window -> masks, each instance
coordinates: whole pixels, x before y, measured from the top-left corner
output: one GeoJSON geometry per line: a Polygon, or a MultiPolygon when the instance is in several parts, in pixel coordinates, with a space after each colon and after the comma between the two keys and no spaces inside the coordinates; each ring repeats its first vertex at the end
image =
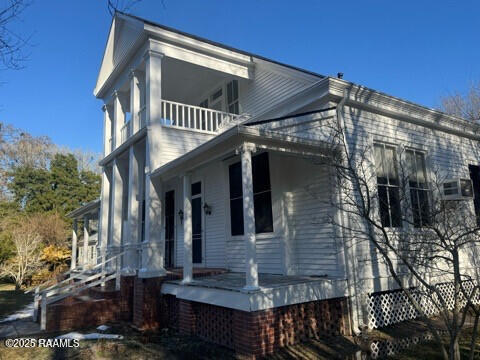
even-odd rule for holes
{"type": "Polygon", "coordinates": [[[398,176],[395,147],[382,144],[374,144],[374,149],[379,203],[379,209],[382,226],[387,227],[402,227],[398,176]]]}
{"type": "Polygon", "coordinates": [[[473,200],[474,204],[474,208],[477,220],[477,225],[480,226],[480,166],[473,165],[469,165],[470,177],[472,181],[474,198],[473,200]]]}
{"type": "MultiPolygon", "coordinates": [[[[263,153],[252,157],[252,173],[254,201],[255,229],[257,234],[264,233],[273,232],[273,221],[271,195],[271,188],[269,172],[269,164],[268,153],[263,153]]],[[[237,162],[229,166],[230,200],[231,232],[232,236],[240,235],[244,235],[243,208],[242,174],[241,163],[237,162]]]]}
{"type": "Polygon", "coordinates": [[[406,150],[406,163],[407,167],[409,184],[411,205],[413,217],[414,226],[418,228],[423,226],[430,225],[429,194],[429,190],[427,180],[425,161],[425,157],[424,153],[413,150],[406,150]]]}
{"type": "Polygon", "coordinates": [[[239,110],[238,91],[238,82],[237,80],[233,80],[227,84],[227,109],[229,113],[238,114],[239,114],[239,110]]]}

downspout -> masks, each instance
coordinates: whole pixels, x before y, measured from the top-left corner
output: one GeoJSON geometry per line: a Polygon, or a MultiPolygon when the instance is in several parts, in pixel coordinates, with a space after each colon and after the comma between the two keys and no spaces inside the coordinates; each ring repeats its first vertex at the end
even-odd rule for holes
{"type": "MultiPolygon", "coordinates": [[[[361,333],[360,326],[364,324],[360,317],[362,306],[361,308],[360,300],[356,292],[357,284],[355,257],[351,246],[347,246],[345,234],[345,220],[343,212],[339,210],[340,230],[340,236],[343,240],[344,252],[344,262],[347,275],[346,279],[349,299],[351,299],[350,313],[352,330],[355,335],[359,335],[361,333]]],[[[345,145],[346,156],[349,157],[349,150],[345,130],[345,125],[343,113],[344,111],[344,106],[348,95],[346,89],[344,89],[343,96],[336,109],[337,121],[337,125],[342,134],[342,140],[345,145]]],[[[339,208],[342,209],[342,194],[337,190],[337,200],[340,205],[339,208]]]]}

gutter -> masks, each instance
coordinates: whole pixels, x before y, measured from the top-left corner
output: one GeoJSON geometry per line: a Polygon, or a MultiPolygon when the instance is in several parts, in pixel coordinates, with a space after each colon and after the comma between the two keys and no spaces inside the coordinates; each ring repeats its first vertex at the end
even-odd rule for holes
{"type": "MultiPolygon", "coordinates": [[[[342,211],[338,216],[341,224],[339,231],[340,231],[340,235],[343,240],[344,252],[344,262],[347,274],[346,278],[347,284],[348,294],[352,301],[352,306],[350,309],[350,313],[352,321],[351,327],[354,334],[357,335],[361,334],[360,325],[364,322],[359,320],[359,314],[361,314],[361,307],[360,300],[356,292],[357,285],[355,257],[352,247],[348,246],[347,247],[345,235],[345,225],[344,227],[345,218],[342,211]]],[[[337,124],[340,131],[342,131],[343,139],[345,146],[346,157],[349,157],[349,150],[345,132],[345,125],[343,113],[344,111],[344,106],[347,100],[348,94],[346,90],[344,90],[343,96],[336,109],[337,119],[337,124]]],[[[337,200],[340,205],[342,204],[342,194],[337,190],[337,200]]]]}

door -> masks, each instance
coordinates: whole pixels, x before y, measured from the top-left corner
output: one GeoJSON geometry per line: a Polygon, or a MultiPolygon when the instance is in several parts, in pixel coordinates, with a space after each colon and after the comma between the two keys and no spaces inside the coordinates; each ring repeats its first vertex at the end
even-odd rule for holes
{"type": "Polygon", "coordinates": [[[192,216],[192,262],[198,264],[202,263],[202,201],[202,186],[201,182],[196,182],[191,185],[191,194],[192,216]]]}
{"type": "Polygon", "coordinates": [[[172,268],[174,265],[174,249],[175,227],[175,196],[174,189],[165,193],[165,268],[172,268]]]}
{"type": "Polygon", "coordinates": [[[470,177],[472,181],[474,196],[474,206],[475,212],[477,219],[477,225],[479,225],[480,227],[480,166],[470,165],[469,164],[470,177]]]}

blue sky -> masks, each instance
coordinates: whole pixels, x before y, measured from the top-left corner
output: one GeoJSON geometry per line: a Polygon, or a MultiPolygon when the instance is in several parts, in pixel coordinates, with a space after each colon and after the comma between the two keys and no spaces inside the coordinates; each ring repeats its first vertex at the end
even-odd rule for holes
{"type": "MultiPolygon", "coordinates": [[[[440,96],[467,89],[469,82],[480,80],[480,1],[312,1],[252,0],[233,1],[163,0],[144,0],[130,11],[136,15],[235,47],[326,75],[334,75],[341,70],[345,79],[430,107],[438,106],[440,96]]],[[[111,20],[106,8],[106,0],[63,1],[59,0],[34,0],[33,5],[25,11],[22,22],[15,27],[25,35],[31,35],[31,45],[27,50],[30,55],[25,68],[19,71],[0,71],[0,121],[12,124],[35,135],[47,135],[57,144],[88,150],[100,151],[102,146],[102,121],[101,102],[92,95],[111,20]]]]}

